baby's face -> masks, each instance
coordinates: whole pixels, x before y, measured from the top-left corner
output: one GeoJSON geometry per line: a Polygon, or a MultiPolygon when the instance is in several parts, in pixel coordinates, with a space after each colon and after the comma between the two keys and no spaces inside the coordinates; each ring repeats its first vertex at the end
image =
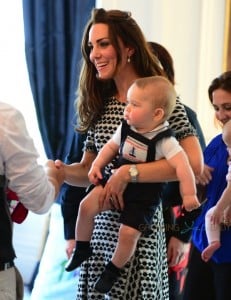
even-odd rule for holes
{"type": "Polygon", "coordinates": [[[132,85],[129,89],[128,91],[127,98],[127,105],[124,112],[124,116],[128,123],[128,124],[133,126],[137,128],[148,129],[153,126],[153,117],[154,111],[152,103],[153,102],[148,99],[152,97],[146,97],[146,91],[137,87],[136,85],[132,85]]]}

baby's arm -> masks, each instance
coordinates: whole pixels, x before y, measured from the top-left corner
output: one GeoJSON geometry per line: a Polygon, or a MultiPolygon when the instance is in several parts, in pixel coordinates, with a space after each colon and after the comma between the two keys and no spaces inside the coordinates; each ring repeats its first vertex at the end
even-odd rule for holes
{"type": "Polygon", "coordinates": [[[102,179],[102,175],[101,171],[108,163],[112,161],[112,160],[116,155],[118,153],[119,147],[111,138],[103,147],[99,152],[96,158],[92,164],[91,168],[88,174],[89,179],[91,183],[96,184],[94,185],[98,184],[100,179],[102,179]]]}
{"type": "Polygon", "coordinates": [[[180,151],[168,160],[169,163],[176,169],[176,173],[180,184],[180,190],[183,201],[184,208],[188,211],[190,211],[199,207],[200,205],[196,195],[196,189],[195,178],[191,167],[188,159],[186,154],[183,150],[181,151],[180,151]]]}
{"type": "Polygon", "coordinates": [[[225,219],[224,215],[224,211],[228,208],[229,209],[230,204],[231,206],[231,183],[228,179],[227,184],[227,186],[223,192],[223,193],[215,206],[214,211],[211,217],[211,222],[214,223],[218,224],[224,220],[222,219],[225,219]]]}

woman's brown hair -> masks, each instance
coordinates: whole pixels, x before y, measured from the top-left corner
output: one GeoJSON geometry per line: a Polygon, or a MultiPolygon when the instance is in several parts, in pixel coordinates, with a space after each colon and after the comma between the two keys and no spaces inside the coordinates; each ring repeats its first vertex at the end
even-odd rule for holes
{"type": "Polygon", "coordinates": [[[231,71],[229,71],[222,73],[220,76],[214,79],[213,80],[210,85],[208,89],[208,95],[211,103],[213,103],[213,92],[218,89],[222,89],[228,92],[231,92],[231,71]]]}

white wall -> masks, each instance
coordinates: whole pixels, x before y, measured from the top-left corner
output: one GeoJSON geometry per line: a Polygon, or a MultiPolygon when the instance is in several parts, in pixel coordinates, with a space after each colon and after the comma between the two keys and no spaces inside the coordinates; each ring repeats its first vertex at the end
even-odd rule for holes
{"type": "Polygon", "coordinates": [[[141,27],[147,39],[159,42],[167,48],[173,57],[175,65],[176,79],[176,88],[181,97],[183,102],[187,104],[197,111],[198,117],[203,129],[207,142],[219,131],[213,126],[213,111],[210,105],[207,94],[207,90],[211,80],[222,72],[223,59],[225,0],[173,0],[147,0],[143,1],[137,0],[116,0],[112,1],[104,0],[99,0],[95,3],[97,7],[103,7],[106,9],[118,9],[131,11],[133,16],[141,27]]]}
{"type": "Polygon", "coordinates": [[[0,1],[0,35],[1,39],[0,56],[0,80],[1,84],[0,95],[0,101],[6,102],[18,108],[23,114],[26,121],[28,131],[34,140],[37,148],[41,156],[39,160],[42,164],[46,160],[46,157],[40,134],[38,127],[36,114],[33,99],[29,82],[27,67],[25,57],[24,34],[23,20],[22,1],[9,0],[7,1],[0,1]]]}

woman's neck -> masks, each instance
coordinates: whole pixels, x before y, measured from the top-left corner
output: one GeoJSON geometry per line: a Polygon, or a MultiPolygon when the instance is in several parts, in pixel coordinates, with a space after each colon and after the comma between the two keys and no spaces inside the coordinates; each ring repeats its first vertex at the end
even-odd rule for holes
{"type": "Polygon", "coordinates": [[[139,78],[139,76],[133,72],[126,73],[125,71],[125,73],[119,76],[116,76],[114,79],[117,89],[117,94],[115,95],[116,99],[120,102],[126,102],[127,100],[127,92],[129,88],[134,81],[139,78]]]}

